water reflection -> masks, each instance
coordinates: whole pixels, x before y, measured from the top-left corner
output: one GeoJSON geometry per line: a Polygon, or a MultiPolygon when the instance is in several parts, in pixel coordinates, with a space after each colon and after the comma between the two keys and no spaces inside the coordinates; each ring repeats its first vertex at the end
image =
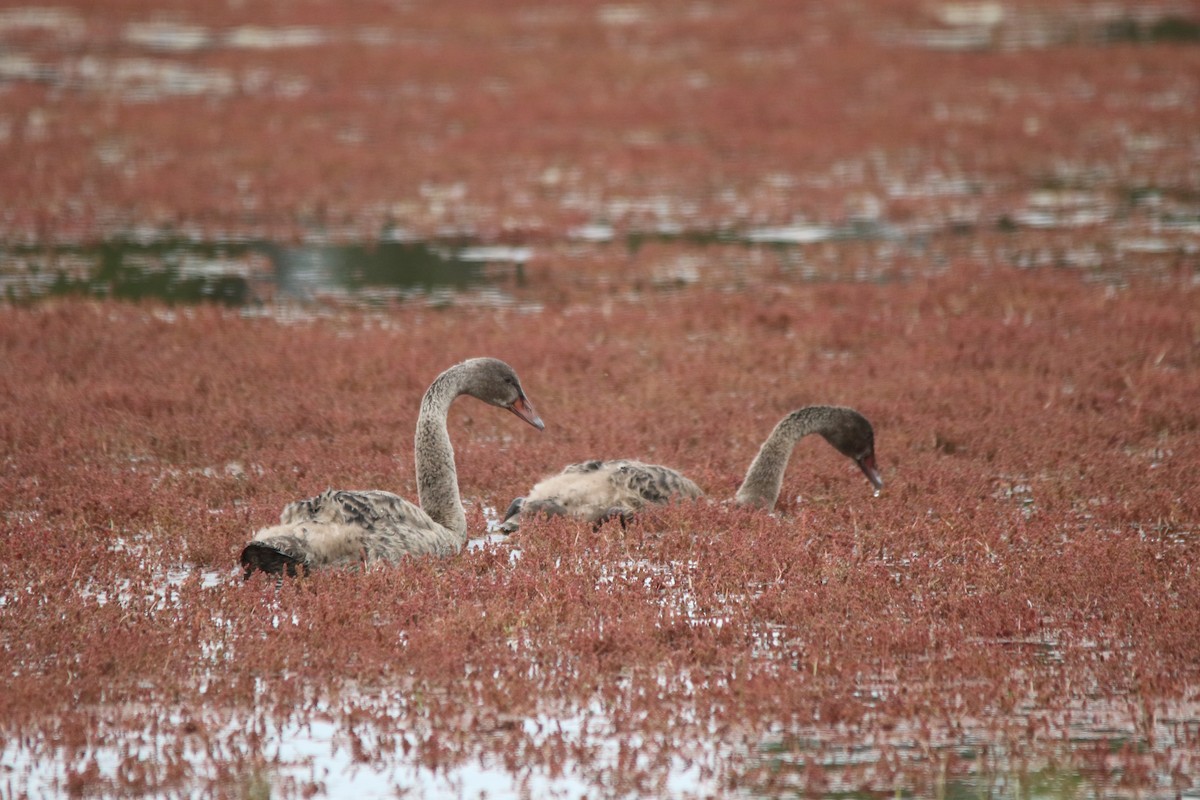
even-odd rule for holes
{"type": "MultiPolygon", "coordinates": [[[[766,737],[752,758],[749,774],[759,776],[749,793],[755,796],[800,795],[818,783],[826,794],[885,793],[910,785],[896,777],[906,771],[919,775],[921,764],[937,797],[1113,797],[1172,798],[1196,796],[1180,789],[1195,788],[1188,776],[1195,759],[1195,732],[1200,724],[1200,708],[1194,700],[1163,701],[1158,707],[1119,697],[1079,699],[1053,712],[1031,697],[1008,713],[978,718],[965,714],[943,723],[927,720],[898,720],[888,732],[865,732],[852,726],[816,725],[785,730],[781,726],[766,737]]],[[[896,687],[880,687],[880,697],[896,687]]]]}
{"type": "Polygon", "coordinates": [[[966,2],[945,2],[931,5],[928,12],[931,25],[893,31],[886,35],[886,39],[936,50],[950,51],[1042,49],[1062,45],[1105,46],[1132,43],[1174,43],[1194,44],[1200,41],[1200,23],[1170,6],[1131,7],[1125,4],[1098,4],[1062,8],[1018,7],[999,2],[970,0],[966,2]]]}
{"type": "MultiPolygon", "coordinates": [[[[49,796],[69,785],[94,792],[153,787],[182,795],[205,794],[234,780],[273,796],[441,797],[512,796],[547,797],[621,796],[622,777],[640,773],[665,796],[675,797],[884,796],[993,797],[1191,797],[1197,705],[1186,701],[1165,703],[1150,720],[1140,716],[1140,705],[1123,698],[1088,700],[1058,713],[1015,713],[996,720],[963,719],[949,725],[902,717],[889,733],[868,732],[857,726],[829,724],[787,730],[777,727],[758,744],[734,744],[738,736],[684,726],[677,736],[629,732],[612,714],[613,698],[598,696],[578,706],[524,716],[490,715],[424,718],[404,687],[342,691],[336,701],[322,695],[302,710],[279,717],[263,710],[173,707],[169,704],[105,704],[90,714],[104,734],[75,749],[50,736],[10,737],[0,743],[9,795],[49,796]],[[130,757],[145,766],[142,775],[125,770],[130,757]]],[[[625,698],[634,689],[622,679],[614,691],[625,698]]]]}
{"type": "Polygon", "coordinates": [[[523,282],[523,264],[533,255],[528,248],[486,247],[399,241],[351,244],[307,244],[289,245],[260,241],[236,242],[199,242],[187,240],[139,241],[116,239],[92,245],[53,247],[0,247],[0,294],[10,302],[23,302],[47,296],[80,295],[136,300],[151,298],[177,303],[213,302],[231,306],[253,305],[278,299],[306,302],[334,299],[374,302],[434,295],[443,290],[458,292],[511,280],[523,282]]]}
{"type": "MultiPolygon", "coordinates": [[[[800,221],[777,225],[704,229],[671,224],[621,230],[603,224],[580,227],[561,240],[538,244],[544,258],[558,262],[557,275],[580,287],[629,278],[635,289],[668,289],[700,284],[744,290],[750,280],[886,282],[914,274],[935,275],[969,243],[971,258],[1019,268],[1064,267],[1084,270],[1093,279],[1120,281],[1132,273],[1172,277],[1181,259],[1195,255],[1200,214],[1194,204],[1153,193],[1120,199],[1092,190],[1045,188],[1024,193],[999,215],[895,223],[878,214],[854,215],[837,223],[800,221]],[[1051,234],[1102,229],[1104,238],[1078,242],[1051,234]],[[571,270],[572,262],[586,264],[588,269],[571,270]],[[625,264],[612,272],[602,265],[625,264]]],[[[378,241],[337,244],[318,238],[293,244],[261,240],[168,239],[134,233],[88,245],[0,245],[0,301],[19,303],[60,295],[162,300],[172,303],[208,302],[244,308],[280,303],[374,306],[403,301],[440,305],[513,306],[513,287],[525,287],[525,265],[535,256],[533,247],[486,244],[462,240],[416,240],[400,230],[378,241]]],[[[930,181],[896,184],[889,190],[899,196],[965,191],[972,184],[930,181]]]]}

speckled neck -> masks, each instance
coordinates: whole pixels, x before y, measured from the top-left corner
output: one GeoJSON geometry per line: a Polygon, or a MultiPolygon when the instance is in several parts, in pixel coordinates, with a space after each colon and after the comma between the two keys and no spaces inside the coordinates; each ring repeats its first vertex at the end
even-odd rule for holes
{"type": "Polygon", "coordinates": [[[827,406],[809,406],[793,412],[781,420],[761,447],[749,468],[744,480],[735,497],[736,503],[770,509],[774,508],[781,490],[783,477],[796,442],[805,436],[827,430],[837,423],[838,408],[827,406]]]}
{"type": "Polygon", "coordinates": [[[450,406],[455,398],[463,392],[470,373],[469,362],[451,367],[437,377],[423,396],[415,437],[414,448],[419,502],[422,508],[434,521],[465,539],[467,528],[465,513],[460,496],[453,451],[447,428],[447,418],[450,406]]]}

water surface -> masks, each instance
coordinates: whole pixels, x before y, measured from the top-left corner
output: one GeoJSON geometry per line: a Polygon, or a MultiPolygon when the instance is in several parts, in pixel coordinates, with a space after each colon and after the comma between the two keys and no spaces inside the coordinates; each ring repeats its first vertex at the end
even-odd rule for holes
{"type": "Polygon", "coordinates": [[[453,242],[380,241],[367,244],[285,244],[263,241],[204,242],[181,239],[149,239],[118,238],[93,244],[64,246],[0,246],[0,292],[10,301],[27,301],[50,296],[77,295],[133,300],[154,299],[175,303],[213,302],[230,306],[243,306],[275,301],[324,302],[348,300],[365,303],[438,297],[441,292],[461,293],[523,281],[523,266],[531,252],[526,248],[481,247],[453,242]]]}

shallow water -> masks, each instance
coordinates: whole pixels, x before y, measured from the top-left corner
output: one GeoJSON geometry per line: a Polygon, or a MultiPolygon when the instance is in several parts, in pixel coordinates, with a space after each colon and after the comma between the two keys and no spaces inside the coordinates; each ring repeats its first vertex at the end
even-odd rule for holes
{"type": "Polygon", "coordinates": [[[443,291],[462,293],[524,280],[523,265],[531,255],[527,248],[495,247],[385,240],[368,244],[336,244],[321,242],[286,244],[264,241],[197,242],[193,240],[120,238],[91,245],[59,246],[0,246],[0,295],[17,302],[52,296],[81,295],[131,300],[156,299],[177,303],[212,302],[236,307],[257,305],[277,300],[307,303],[350,301],[367,305],[394,300],[426,300],[434,303],[443,291]]]}
{"type": "MultiPolygon", "coordinates": [[[[1171,768],[1150,766],[1165,754],[1186,751],[1200,724],[1200,705],[1190,701],[1166,706],[1147,720],[1134,704],[1122,699],[1082,701],[1069,709],[1050,714],[1040,710],[1032,697],[1006,718],[958,718],[953,731],[927,719],[902,720],[888,735],[867,740],[849,740],[834,727],[817,725],[806,729],[777,732],[763,743],[759,756],[770,765],[778,786],[802,790],[804,766],[816,756],[826,771],[828,792],[853,792],[867,782],[882,790],[888,758],[903,763],[943,764],[949,759],[973,765],[966,776],[948,779],[937,794],[949,797],[1093,797],[1126,796],[1118,787],[1123,773],[1146,769],[1153,788],[1135,794],[1145,798],[1198,797],[1196,790],[1180,792],[1171,768]],[[1015,736],[999,732],[1023,727],[1028,734],[1015,736]]],[[[1195,768],[1185,754],[1181,760],[1195,768]]]]}
{"type": "MultiPolygon", "coordinates": [[[[315,686],[316,698],[282,717],[261,711],[109,705],[94,709],[99,728],[86,747],[67,747],[53,737],[10,738],[0,748],[8,796],[53,796],[70,785],[72,775],[88,773],[90,786],[115,795],[132,780],[131,763],[186,795],[228,785],[231,774],[246,794],[269,791],[271,796],[446,797],[519,796],[575,798],[612,795],[616,775],[636,769],[649,776],[655,794],[681,798],[718,796],[731,779],[743,798],[807,792],[812,768],[820,768],[825,793],[913,791],[914,787],[894,783],[896,765],[920,765],[933,777],[948,760],[971,767],[936,787],[941,796],[1102,797],[1117,791],[1123,772],[1143,774],[1141,798],[1200,797],[1200,793],[1180,792],[1178,775],[1199,767],[1192,744],[1200,734],[1200,700],[1153,701],[1143,697],[1082,697],[1051,712],[1033,695],[992,716],[955,715],[952,726],[937,715],[910,718],[890,716],[886,730],[824,722],[733,731],[712,729],[689,708],[688,675],[662,675],[662,690],[679,698],[675,714],[688,722],[669,742],[619,726],[610,717],[613,697],[598,697],[583,707],[548,708],[532,717],[481,720],[418,722],[417,727],[396,727],[395,720],[410,719],[410,696],[404,689],[340,687],[334,696],[315,686]],[[543,754],[513,768],[514,753],[543,754]],[[169,781],[164,775],[169,768],[183,776],[169,781]],[[456,729],[471,730],[471,736],[453,736],[456,729]]],[[[600,573],[599,584],[656,582],[664,609],[695,625],[720,625],[746,598],[727,597],[724,610],[698,609],[689,587],[695,562],[656,563],[640,559],[615,564],[600,573]]],[[[126,579],[108,587],[85,586],[81,592],[98,605],[152,606],[157,614],[182,606],[177,587],[196,579],[202,588],[225,592],[241,584],[236,571],[202,570],[178,564],[137,583],[126,579]]],[[[865,703],[883,708],[904,691],[906,677],[862,674],[858,694],[865,703]]],[[[791,644],[766,625],[757,635],[756,659],[788,661],[791,644]]],[[[1058,642],[1034,638],[980,643],[996,647],[1032,647],[1044,652],[1044,663],[1057,661],[1058,642]]],[[[143,540],[136,536],[115,538],[112,549],[142,556],[143,540]]],[[[224,653],[216,643],[201,652],[210,669],[219,670],[224,653]]],[[[468,547],[507,546],[511,540],[492,531],[468,547]]],[[[621,680],[616,688],[620,698],[643,690],[621,680]]],[[[965,685],[942,687],[949,696],[972,691],[965,685]]],[[[494,524],[497,512],[486,507],[485,516],[494,524]]]]}
{"type": "MultiPolygon", "coordinates": [[[[566,763],[555,769],[528,765],[517,772],[505,765],[503,755],[484,749],[447,767],[432,767],[402,756],[409,748],[417,748],[430,734],[384,732],[364,724],[342,723],[328,707],[321,707],[305,719],[276,725],[234,716],[217,725],[213,719],[205,726],[218,732],[210,739],[224,743],[208,750],[191,744],[180,749],[175,733],[188,715],[181,712],[162,712],[140,731],[121,731],[128,740],[139,742],[134,748],[101,739],[81,752],[65,753],[49,742],[23,743],[9,740],[0,751],[0,761],[6,766],[7,788],[14,796],[52,796],[68,786],[71,772],[87,767],[95,776],[94,786],[119,787],[131,757],[150,767],[178,756],[181,749],[192,778],[175,787],[184,796],[218,784],[229,788],[213,755],[244,746],[245,731],[268,730],[256,753],[242,753],[259,759],[259,766],[245,768],[237,780],[249,795],[255,786],[269,788],[270,796],[387,797],[512,797],[583,798],[604,790],[575,764],[566,763]],[[165,735],[152,732],[156,727],[173,731],[165,735]]],[[[622,740],[603,737],[609,725],[597,703],[590,708],[559,717],[544,716],[515,722],[520,735],[535,749],[552,737],[599,754],[587,771],[615,770],[622,740]]],[[[718,788],[711,775],[716,747],[712,746],[705,758],[675,756],[663,785],[671,797],[710,796],[718,788]]],[[[373,709],[382,716],[390,712],[386,706],[373,709]]],[[[376,705],[367,699],[361,705],[376,705]]]]}
{"type": "Polygon", "coordinates": [[[1200,40],[1200,25],[1169,6],[1147,4],[1147,8],[1116,3],[1096,4],[1082,9],[1040,8],[1035,5],[1020,9],[1004,2],[941,2],[930,7],[938,27],[917,27],[889,32],[886,37],[903,44],[941,51],[1021,50],[1042,49],[1062,45],[1105,46],[1124,43],[1193,43],[1200,40]]]}
{"type": "MultiPolygon", "coordinates": [[[[1199,252],[1200,206],[1162,206],[1157,196],[1138,197],[1123,205],[1101,192],[1039,190],[1029,192],[1011,212],[986,225],[949,218],[919,220],[899,225],[869,214],[836,224],[806,222],[723,230],[694,230],[681,223],[619,232],[606,225],[584,225],[563,239],[518,246],[483,243],[469,239],[419,240],[393,229],[374,241],[334,242],[315,234],[296,244],[257,239],[201,240],[141,231],[87,244],[0,244],[0,301],[23,303],[56,296],[77,295],[133,300],[156,299],[174,303],[213,303],[246,309],[285,305],[374,307],[398,302],[512,307],[519,292],[536,295],[540,285],[528,275],[527,265],[536,259],[578,286],[603,286],[622,279],[637,287],[661,290],[701,285],[743,290],[752,283],[847,281],[873,284],[939,275],[951,260],[966,257],[992,268],[1071,269],[1089,279],[1120,283],[1134,274],[1172,280],[1199,252]],[[596,263],[626,266],[610,271],[596,263]]],[[[928,199],[945,191],[941,182],[895,190],[928,199]]]]}
{"type": "MultiPolygon", "coordinates": [[[[130,759],[151,771],[182,764],[188,776],[173,785],[183,795],[228,784],[231,770],[248,795],[256,785],[273,796],[440,797],[524,796],[570,798],[612,795],[612,778],[617,771],[653,767],[655,794],[674,797],[710,797],[722,792],[722,777],[769,775],[769,782],[740,780],[742,798],[805,792],[806,768],[820,766],[826,794],[907,791],[891,782],[889,770],[898,763],[936,765],[949,759],[972,764],[966,775],[946,780],[938,787],[941,796],[1101,797],[1117,792],[1122,772],[1147,769],[1153,788],[1137,793],[1141,798],[1200,797],[1196,792],[1179,792],[1166,757],[1200,732],[1200,706],[1195,702],[1164,705],[1147,720],[1137,704],[1119,700],[1090,700],[1053,715],[1041,714],[1030,699],[1007,718],[958,719],[953,730],[924,718],[902,721],[886,734],[860,739],[838,726],[816,722],[805,727],[733,732],[699,729],[666,743],[616,731],[600,698],[584,707],[506,721],[494,734],[471,737],[472,744],[456,745],[452,736],[439,743],[436,730],[394,730],[385,721],[402,717],[407,698],[388,691],[343,700],[339,707],[322,700],[289,720],[275,721],[252,715],[181,709],[99,709],[112,728],[80,750],[42,739],[7,740],[0,751],[6,774],[7,796],[47,796],[62,792],[73,773],[90,770],[92,787],[107,786],[114,795],[129,776],[130,759]],[[546,764],[538,760],[525,761],[518,770],[505,761],[515,752],[537,752],[546,748],[577,754],[546,764]],[[202,742],[179,734],[191,722],[205,732],[202,742]],[[431,746],[441,754],[431,762],[420,754],[431,746]]],[[[1184,772],[1197,767],[1184,756],[1173,765],[1184,772]]]]}

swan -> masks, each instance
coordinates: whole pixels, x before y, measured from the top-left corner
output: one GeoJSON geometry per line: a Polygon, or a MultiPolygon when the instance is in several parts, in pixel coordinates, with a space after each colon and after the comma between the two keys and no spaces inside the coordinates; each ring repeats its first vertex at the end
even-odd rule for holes
{"type": "MultiPolygon", "coordinates": [[[[509,534],[519,529],[521,516],[539,514],[577,517],[597,524],[611,518],[627,519],[644,506],[700,497],[703,493],[698,485],[672,468],[626,459],[603,461],[595,460],[567,466],[562,472],[538,482],[525,498],[518,498],[510,505],[500,529],[509,534]]],[[[883,480],[875,458],[873,429],[869,421],[856,410],[844,407],[819,405],[805,407],[792,412],[779,421],[760,448],[734,498],[738,504],[772,510],[781,491],[783,477],[796,442],[808,434],[818,433],[836,449],[856,463],[877,491],[883,488],[883,480]]]]}
{"type": "Polygon", "coordinates": [[[248,579],[256,569],[271,573],[307,571],[319,567],[379,561],[395,562],[410,554],[449,555],[459,551],[467,539],[466,518],[459,492],[453,451],[447,429],[447,416],[452,401],[463,393],[508,410],[541,431],[545,426],[526,396],[512,367],[494,358],[474,358],[451,367],[436,377],[422,397],[414,444],[419,506],[391,493],[378,490],[327,490],[316,496],[291,503],[284,508],[278,524],[256,531],[239,558],[248,579]]]}

